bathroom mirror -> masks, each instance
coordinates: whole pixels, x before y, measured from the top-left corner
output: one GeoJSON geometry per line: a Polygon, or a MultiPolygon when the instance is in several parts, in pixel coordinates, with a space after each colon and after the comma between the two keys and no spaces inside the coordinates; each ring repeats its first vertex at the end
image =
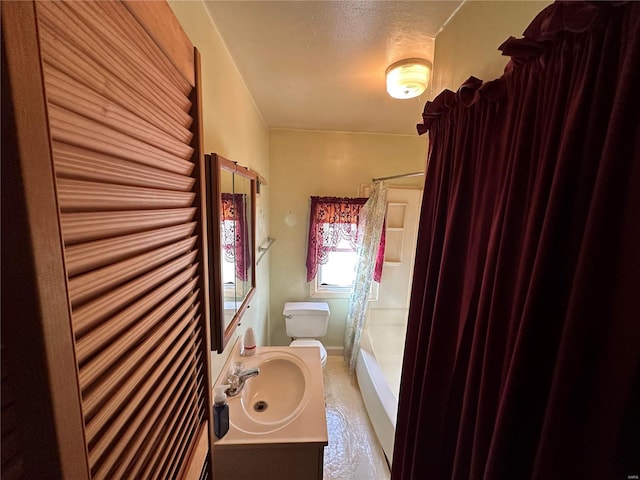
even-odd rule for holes
{"type": "Polygon", "coordinates": [[[216,154],[205,155],[206,198],[209,278],[211,335],[212,349],[222,352],[239,323],[255,290],[255,214],[256,176],[254,172],[216,154]]]}

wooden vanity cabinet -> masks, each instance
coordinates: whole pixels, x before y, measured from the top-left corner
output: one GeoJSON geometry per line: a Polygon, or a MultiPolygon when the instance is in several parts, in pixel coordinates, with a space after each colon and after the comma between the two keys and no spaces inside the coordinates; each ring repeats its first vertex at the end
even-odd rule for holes
{"type": "Polygon", "coordinates": [[[215,478],[230,480],[250,479],[273,480],[322,480],[323,474],[324,444],[306,443],[288,444],[225,445],[225,446],[214,445],[214,472],[215,478]]]}

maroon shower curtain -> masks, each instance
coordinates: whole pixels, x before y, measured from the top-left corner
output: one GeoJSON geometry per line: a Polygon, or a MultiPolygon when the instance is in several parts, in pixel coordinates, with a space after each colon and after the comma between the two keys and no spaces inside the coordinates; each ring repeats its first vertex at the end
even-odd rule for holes
{"type": "Polygon", "coordinates": [[[472,77],[455,93],[446,91],[426,105],[421,133],[429,131],[430,143],[402,375],[392,473],[392,479],[627,479],[640,474],[640,70],[640,2],[572,2],[551,4],[530,25],[521,40],[509,39],[500,49],[512,58],[502,78],[485,84],[472,77]]]}

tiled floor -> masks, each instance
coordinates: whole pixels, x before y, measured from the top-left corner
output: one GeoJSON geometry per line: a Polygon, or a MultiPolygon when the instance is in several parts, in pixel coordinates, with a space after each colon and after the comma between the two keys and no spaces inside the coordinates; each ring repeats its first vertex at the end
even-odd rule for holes
{"type": "Polygon", "coordinates": [[[327,416],[329,443],[325,449],[324,462],[324,480],[388,480],[390,476],[384,455],[369,419],[355,379],[351,377],[342,356],[329,355],[324,372],[324,382],[327,407],[327,416]]]}

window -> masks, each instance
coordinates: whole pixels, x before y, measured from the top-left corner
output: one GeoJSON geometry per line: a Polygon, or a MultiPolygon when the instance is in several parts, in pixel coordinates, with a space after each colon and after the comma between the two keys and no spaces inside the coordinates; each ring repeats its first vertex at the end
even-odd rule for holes
{"type": "MultiPolygon", "coordinates": [[[[337,245],[335,250],[328,253],[328,258],[326,263],[319,265],[317,275],[310,284],[310,296],[313,298],[349,298],[356,275],[358,257],[355,250],[350,246],[348,241],[342,239],[337,245]]],[[[370,301],[375,301],[378,297],[379,282],[374,281],[371,286],[370,301]]]]}
{"type": "MultiPolygon", "coordinates": [[[[356,276],[358,257],[356,251],[358,236],[359,213],[367,198],[311,197],[311,208],[308,249],[307,256],[307,280],[310,284],[310,296],[317,298],[335,297],[340,298],[349,298],[356,276]]],[[[377,269],[372,289],[377,300],[377,288],[380,277],[377,269]]],[[[384,248],[384,241],[381,241],[381,252],[384,248]]]]}
{"type": "Polygon", "coordinates": [[[311,283],[311,289],[310,296],[317,298],[326,298],[330,297],[339,298],[348,298],[350,294],[356,276],[357,262],[358,257],[355,250],[346,239],[341,238],[334,250],[327,253],[326,258],[326,263],[320,264],[318,267],[317,275],[311,283]]]}
{"type": "Polygon", "coordinates": [[[355,280],[357,265],[357,254],[345,239],[341,239],[335,249],[328,254],[328,260],[326,264],[320,265],[318,273],[318,283],[322,286],[348,287],[350,288],[355,280]]]}

